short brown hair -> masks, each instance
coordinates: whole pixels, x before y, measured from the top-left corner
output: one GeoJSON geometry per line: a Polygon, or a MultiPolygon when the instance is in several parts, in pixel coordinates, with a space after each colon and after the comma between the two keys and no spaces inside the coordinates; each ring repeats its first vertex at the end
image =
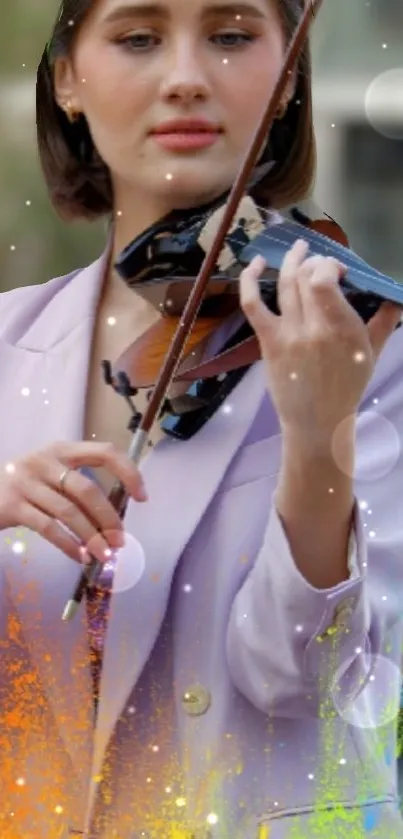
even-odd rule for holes
{"type": "MultiPolygon", "coordinates": [[[[50,40],[38,67],[36,93],[37,140],[40,160],[52,203],[59,215],[66,219],[86,218],[91,220],[113,212],[113,194],[110,173],[94,146],[85,117],[81,115],[78,121],[71,124],[55,99],[53,81],[52,64],[56,57],[70,54],[77,32],[91,10],[94,0],[64,0],[50,40]]],[[[295,93],[283,118],[274,123],[263,159],[275,161],[275,165],[259,186],[258,200],[269,206],[281,208],[307,197],[312,187],[316,164],[316,147],[313,126],[312,109],[310,49],[307,43],[300,57],[295,93]]],[[[287,40],[290,40],[300,18],[303,0],[275,0],[278,6],[287,40]]]]}

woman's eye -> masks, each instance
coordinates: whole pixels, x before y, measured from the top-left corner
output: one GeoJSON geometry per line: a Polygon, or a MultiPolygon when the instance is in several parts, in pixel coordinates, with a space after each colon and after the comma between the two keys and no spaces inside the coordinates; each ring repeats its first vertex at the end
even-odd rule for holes
{"type": "Polygon", "coordinates": [[[160,39],[157,35],[150,33],[135,33],[118,40],[118,43],[126,48],[136,51],[144,51],[153,47],[160,43],[160,39]]]}
{"type": "Polygon", "coordinates": [[[249,33],[234,31],[220,32],[210,38],[211,40],[220,46],[229,49],[241,46],[241,47],[256,40],[256,36],[249,33]]]}

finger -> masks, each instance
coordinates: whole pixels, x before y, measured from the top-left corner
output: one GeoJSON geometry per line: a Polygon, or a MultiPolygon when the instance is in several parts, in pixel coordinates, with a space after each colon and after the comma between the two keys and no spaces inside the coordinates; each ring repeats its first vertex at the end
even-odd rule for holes
{"type": "Polygon", "coordinates": [[[22,527],[26,527],[39,535],[59,550],[76,562],[81,564],[82,558],[82,553],[80,544],[74,538],[64,531],[62,527],[53,519],[40,510],[33,506],[28,502],[23,502],[19,518],[22,527]]]}
{"type": "Polygon", "coordinates": [[[273,323],[278,318],[268,308],[262,300],[259,287],[259,280],[266,266],[266,262],[261,256],[257,256],[252,261],[247,268],[242,271],[239,279],[240,285],[240,299],[241,307],[247,318],[250,324],[258,336],[270,329],[273,323]]]}
{"type": "Polygon", "coordinates": [[[82,475],[78,471],[72,470],[66,478],[62,493],[60,486],[61,465],[56,462],[53,467],[53,462],[49,466],[48,484],[60,494],[60,500],[69,499],[79,508],[98,530],[105,532],[114,532],[118,535],[123,532],[123,524],[117,512],[103,492],[94,482],[82,475]]]}
{"type": "Polygon", "coordinates": [[[93,524],[88,520],[71,500],[54,491],[45,484],[36,483],[29,483],[26,490],[25,499],[47,519],[58,522],[67,527],[69,531],[77,537],[79,546],[84,547],[94,554],[104,563],[110,555],[112,547],[121,547],[121,544],[116,544],[116,531],[107,534],[108,540],[105,535],[97,531],[93,524]]]}
{"type": "MultiPolygon", "coordinates": [[[[340,281],[346,270],[345,266],[332,258],[320,257],[315,262],[311,262],[311,271],[310,276],[303,275],[299,280],[304,314],[307,319],[314,316],[323,318],[329,323],[335,324],[345,319],[347,313],[351,312],[351,308],[341,290],[340,281]]],[[[301,273],[305,271],[303,266],[301,273]]]]}
{"type": "Polygon", "coordinates": [[[376,357],[378,356],[386,342],[398,325],[402,317],[402,307],[388,301],[382,304],[374,316],[367,322],[367,328],[372,348],[376,357]]]}
{"type": "Polygon", "coordinates": [[[299,287],[297,280],[299,270],[303,264],[309,248],[308,243],[303,240],[297,240],[292,247],[287,253],[283,261],[279,275],[277,290],[278,294],[278,303],[282,315],[301,321],[303,313],[299,287]]]}
{"type": "Polygon", "coordinates": [[[139,470],[129,459],[125,453],[119,452],[112,443],[91,443],[86,441],[73,444],[58,443],[53,447],[53,451],[58,459],[69,468],[76,469],[82,466],[105,468],[116,478],[122,482],[128,493],[136,500],[141,502],[147,500],[142,476],[139,470]]]}

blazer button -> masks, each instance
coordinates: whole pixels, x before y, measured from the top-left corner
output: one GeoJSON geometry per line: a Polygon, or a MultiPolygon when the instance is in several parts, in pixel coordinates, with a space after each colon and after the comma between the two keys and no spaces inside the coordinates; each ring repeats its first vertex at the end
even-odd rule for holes
{"type": "Polygon", "coordinates": [[[200,685],[193,685],[186,690],[182,697],[182,706],[185,712],[186,713],[191,716],[199,716],[204,714],[209,708],[211,704],[211,694],[207,689],[200,685]]]}

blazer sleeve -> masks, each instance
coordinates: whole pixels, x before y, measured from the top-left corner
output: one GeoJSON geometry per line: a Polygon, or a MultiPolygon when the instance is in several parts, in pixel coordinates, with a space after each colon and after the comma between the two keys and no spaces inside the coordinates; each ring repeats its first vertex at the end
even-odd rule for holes
{"type": "Polygon", "coordinates": [[[238,689],[253,705],[264,713],[286,717],[304,717],[318,714],[324,700],[335,691],[343,690],[344,697],[356,695],[363,683],[364,662],[368,660],[368,653],[379,653],[380,637],[376,616],[371,617],[366,585],[367,547],[359,507],[355,500],[352,535],[350,543],[350,578],[331,589],[319,590],[311,586],[302,575],[295,564],[283,525],[273,504],[262,548],[252,569],[235,598],[231,609],[226,640],[227,661],[233,682],[238,689]]]}

